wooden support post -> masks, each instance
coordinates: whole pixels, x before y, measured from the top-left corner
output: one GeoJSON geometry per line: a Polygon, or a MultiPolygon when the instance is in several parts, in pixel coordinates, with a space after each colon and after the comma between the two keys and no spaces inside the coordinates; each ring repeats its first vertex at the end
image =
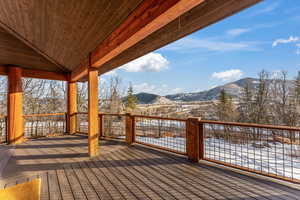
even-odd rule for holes
{"type": "Polygon", "coordinates": [[[7,95],[8,101],[7,107],[8,119],[7,117],[8,123],[8,143],[11,144],[18,144],[23,142],[24,138],[24,134],[23,113],[23,100],[22,79],[22,69],[18,67],[9,67],[8,70],[8,97],[7,95]]]}
{"type": "Polygon", "coordinates": [[[99,137],[102,137],[103,135],[103,115],[101,112],[99,115],[99,137]]]}
{"type": "Polygon", "coordinates": [[[68,116],[67,123],[68,121],[67,129],[69,134],[75,134],[76,132],[77,115],[76,117],[77,109],[77,89],[76,82],[68,82],[67,85],[68,88],[67,89],[68,94],[67,95],[67,106],[68,116]]]}
{"type": "Polygon", "coordinates": [[[88,75],[88,144],[89,154],[91,157],[96,156],[98,155],[99,149],[99,139],[98,130],[99,132],[98,125],[98,73],[97,69],[93,68],[89,68],[88,75]]]}
{"type": "Polygon", "coordinates": [[[202,160],[204,159],[204,123],[200,121],[199,124],[199,159],[202,160]]]}
{"type": "Polygon", "coordinates": [[[130,113],[126,113],[125,117],[125,121],[126,137],[126,142],[130,145],[134,143],[135,139],[135,130],[134,115],[133,117],[130,113]]]}
{"type": "Polygon", "coordinates": [[[199,122],[197,118],[188,118],[187,121],[186,125],[187,143],[187,151],[188,159],[194,162],[198,162],[199,160],[199,150],[200,152],[199,143],[199,122]]]}

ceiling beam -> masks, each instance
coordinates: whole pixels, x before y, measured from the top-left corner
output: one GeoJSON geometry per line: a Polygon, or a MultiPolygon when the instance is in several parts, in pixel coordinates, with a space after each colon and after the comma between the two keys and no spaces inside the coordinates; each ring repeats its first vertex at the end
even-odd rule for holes
{"type": "MultiPolygon", "coordinates": [[[[104,64],[139,42],[154,32],[158,30],[169,23],[175,19],[179,16],[202,3],[207,0],[144,0],[127,18],[119,27],[115,30],[91,53],[91,58],[90,67],[100,68],[104,64]]],[[[76,68],[71,74],[71,81],[77,81],[83,77],[87,75],[87,70],[89,66],[89,61],[84,61],[81,65],[76,68]]]]}
{"type": "MultiPolygon", "coordinates": [[[[51,72],[47,71],[30,69],[22,68],[22,77],[31,78],[45,79],[50,80],[67,81],[68,81],[69,77],[69,74],[67,73],[63,73],[51,72]]],[[[8,70],[9,66],[0,66],[0,75],[6,75],[8,74],[8,70]]]]}
{"type": "Polygon", "coordinates": [[[140,57],[159,48],[186,36],[194,32],[204,28],[236,13],[253,5],[262,1],[263,0],[214,0],[198,6],[192,9],[157,31],[141,41],[132,47],[128,49],[99,68],[99,74],[102,74],[112,70],[122,65],[140,57]]]}

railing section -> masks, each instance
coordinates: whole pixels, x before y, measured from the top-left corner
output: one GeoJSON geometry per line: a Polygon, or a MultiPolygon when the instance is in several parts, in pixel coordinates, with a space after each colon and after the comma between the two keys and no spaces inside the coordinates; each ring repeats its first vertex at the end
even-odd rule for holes
{"type": "Polygon", "coordinates": [[[102,136],[104,137],[118,139],[125,139],[126,135],[125,130],[125,115],[123,114],[100,114],[102,115],[98,115],[102,118],[102,136]]]}
{"type": "Polygon", "coordinates": [[[4,143],[7,142],[7,117],[5,116],[0,116],[0,143],[4,143]]]}
{"type": "Polygon", "coordinates": [[[28,138],[41,137],[46,136],[50,136],[63,135],[66,131],[66,114],[64,113],[55,113],[53,114],[41,114],[25,115],[24,118],[24,136],[28,138]]]}
{"type": "Polygon", "coordinates": [[[300,180],[300,129],[296,128],[251,124],[228,123],[224,122],[202,121],[204,132],[204,159],[226,165],[257,173],[273,177],[299,182],[300,180]]]}
{"type": "Polygon", "coordinates": [[[182,154],[186,154],[186,120],[175,119],[169,118],[165,118],[145,116],[139,116],[134,116],[135,122],[135,142],[146,145],[182,154]]]}
{"type": "Polygon", "coordinates": [[[88,132],[88,113],[86,112],[80,112],[76,113],[76,118],[77,122],[76,125],[76,129],[78,133],[83,133],[87,134],[88,132]]]}

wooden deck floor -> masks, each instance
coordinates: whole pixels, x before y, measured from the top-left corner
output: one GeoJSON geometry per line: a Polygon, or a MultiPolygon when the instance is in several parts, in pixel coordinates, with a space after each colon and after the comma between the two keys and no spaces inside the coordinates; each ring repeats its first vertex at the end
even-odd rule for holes
{"type": "Polygon", "coordinates": [[[15,154],[4,171],[4,176],[2,180],[2,184],[19,182],[27,177],[31,177],[37,174],[42,178],[42,188],[41,199],[118,199],[211,199],[226,199],[235,200],[266,199],[270,200],[279,199],[300,199],[300,191],[283,185],[265,180],[242,175],[231,171],[210,166],[203,163],[194,164],[189,162],[183,157],[146,148],[136,145],[129,147],[123,143],[112,141],[101,141],[101,155],[92,159],[88,158],[87,151],[87,138],[84,136],[62,136],[64,137],[47,138],[32,140],[16,147],[15,154]]]}

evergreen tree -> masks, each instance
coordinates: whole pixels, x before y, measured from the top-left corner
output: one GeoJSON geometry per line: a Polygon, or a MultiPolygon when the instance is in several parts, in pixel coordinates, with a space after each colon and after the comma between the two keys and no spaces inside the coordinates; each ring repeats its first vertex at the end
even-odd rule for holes
{"type": "Polygon", "coordinates": [[[253,108],[254,114],[253,119],[253,123],[269,123],[269,117],[268,109],[270,104],[269,98],[270,94],[269,93],[270,87],[269,89],[268,82],[270,81],[269,77],[269,73],[264,70],[259,73],[259,82],[258,87],[255,92],[254,103],[254,110],[253,108]]]}
{"type": "Polygon", "coordinates": [[[253,91],[248,82],[245,86],[244,86],[239,99],[239,104],[237,109],[239,113],[239,116],[238,121],[241,122],[245,122],[249,123],[252,122],[253,112],[253,91]]]}
{"type": "Polygon", "coordinates": [[[136,107],[137,100],[136,96],[134,96],[133,92],[133,88],[131,84],[132,83],[130,83],[127,93],[127,97],[126,108],[132,110],[134,110],[136,107]]]}
{"type": "Polygon", "coordinates": [[[237,114],[235,110],[233,102],[231,96],[227,94],[225,90],[223,88],[220,93],[219,100],[219,101],[217,105],[217,115],[219,120],[224,121],[235,121],[237,114]]]}

